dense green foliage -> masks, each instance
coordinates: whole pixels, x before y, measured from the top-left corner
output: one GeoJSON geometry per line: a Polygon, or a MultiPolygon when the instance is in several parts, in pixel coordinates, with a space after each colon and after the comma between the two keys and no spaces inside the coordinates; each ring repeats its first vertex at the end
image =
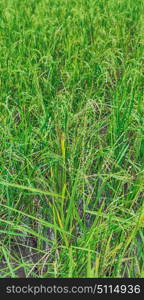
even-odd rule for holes
{"type": "Polygon", "coordinates": [[[0,0],[0,142],[0,267],[1,277],[123,277],[144,277],[144,208],[143,204],[144,194],[144,98],[143,94],[144,78],[144,0],[0,0]]]}

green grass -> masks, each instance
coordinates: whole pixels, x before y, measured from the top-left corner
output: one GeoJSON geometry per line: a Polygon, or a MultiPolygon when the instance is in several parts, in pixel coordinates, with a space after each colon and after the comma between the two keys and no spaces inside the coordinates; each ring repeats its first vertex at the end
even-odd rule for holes
{"type": "Polygon", "coordinates": [[[0,277],[7,277],[78,277],[127,277],[144,278],[144,126],[144,95],[143,91],[144,81],[144,0],[0,0],[0,130],[0,277]]]}

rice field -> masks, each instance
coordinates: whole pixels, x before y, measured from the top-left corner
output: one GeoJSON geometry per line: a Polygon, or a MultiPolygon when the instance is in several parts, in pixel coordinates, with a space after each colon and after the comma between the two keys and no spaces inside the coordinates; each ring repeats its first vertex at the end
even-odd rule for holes
{"type": "Polygon", "coordinates": [[[144,278],[144,108],[144,0],[0,0],[0,277],[55,278],[125,278],[144,278]]]}

